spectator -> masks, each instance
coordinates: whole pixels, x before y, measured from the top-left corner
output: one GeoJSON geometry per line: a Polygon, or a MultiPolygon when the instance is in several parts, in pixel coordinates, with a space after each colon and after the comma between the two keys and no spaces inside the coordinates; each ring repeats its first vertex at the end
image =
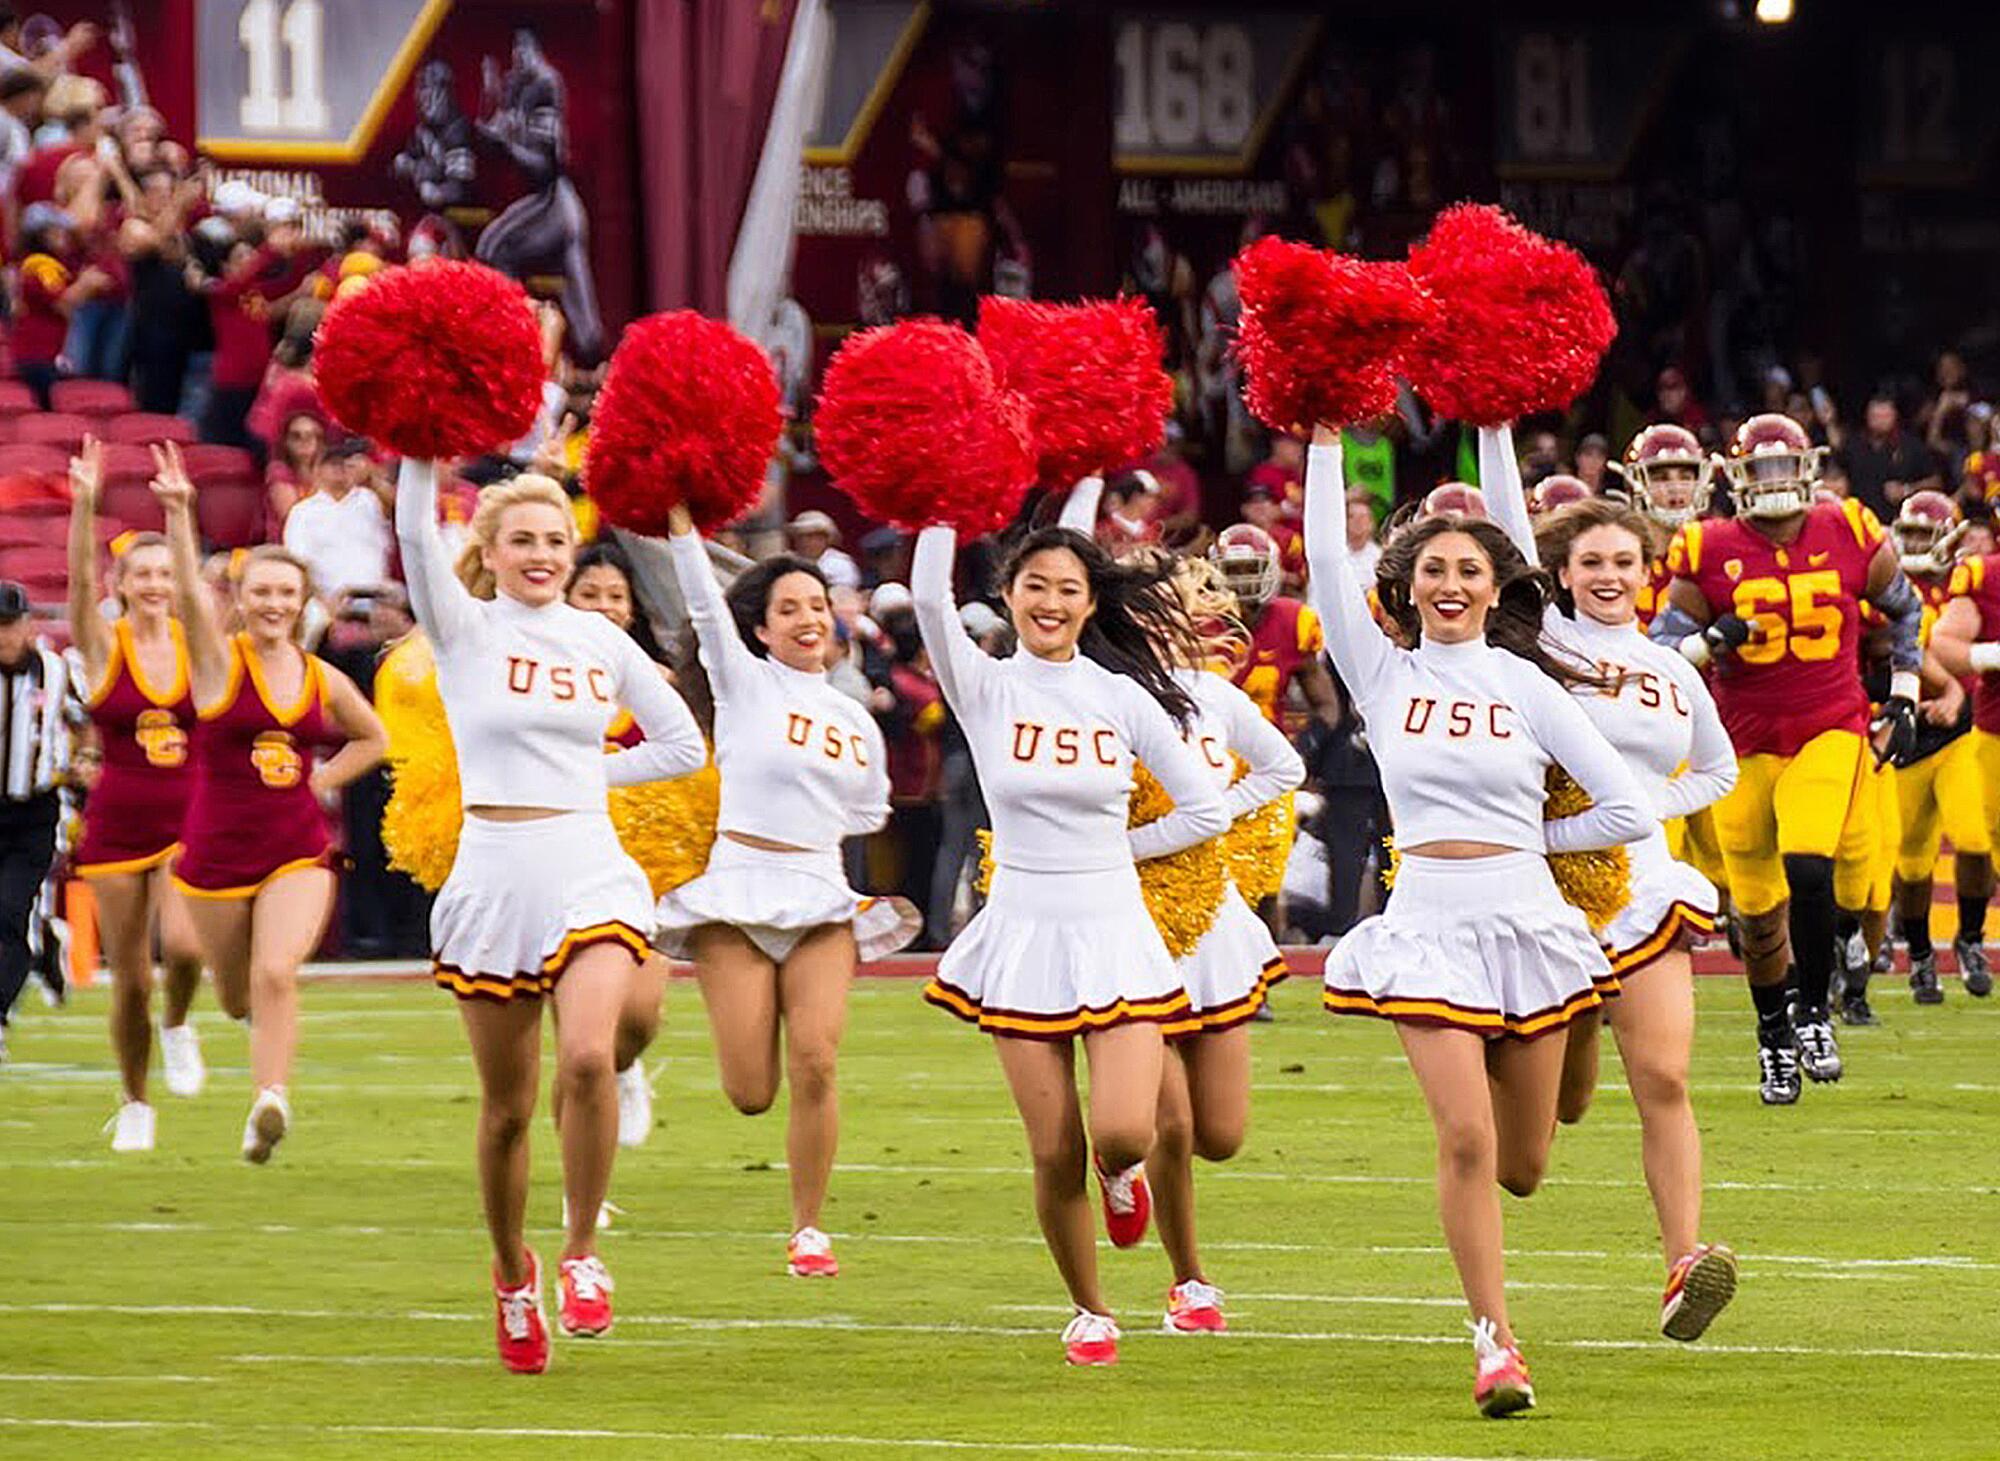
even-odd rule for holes
{"type": "Polygon", "coordinates": [[[10,342],[16,374],[31,388],[43,410],[50,409],[51,387],[60,374],[60,359],[75,308],[97,294],[108,282],[100,269],[79,265],[73,219],[53,204],[39,203],[27,209],[23,219],[20,268],[10,342]]]}
{"type": "Polygon", "coordinates": [[[246,418],[257,397],[272,350],[271,321],[309,278],[314,264],[307,253],[297,202],[281,198],[271,200],[266,212],[267,231],[263,245],[254,249],[244,240],[234,245],[222,277],[206,285],[215,344],[208,400],[200,425],[201,440],[250,448],[261,455],[262,447],[246,430],[246,418]]]}
{"type": "Polygon", "coordinates": [[[1373,518],[1379,524],[1393,510],[1396,494],[1396,455],[1394,442],[1386,432],[1371,424],[1357,424],[1342,429],[1344,475],[1350,503],[1357,488],[1368,493],[1373,518]]]}
{"type": "Polygon", "coordinates": [[[337,616],[342,612],[346,596],[377,589],[388,581],[393,538],[388,511],[394,496],[384,477],[375,471],[365,442],[352,438],[325,449],[314,478],[314,490],[293,505],[284,525],[283,546],[308,564],[316,593],[337,616]]]}
{"type": "Polygon", "coordinates": [[[1160,542],[1161,522],[1156,513],[1162,497],[1160,484],[1147,470],[1118,474],[1107,483],[1103,498],[1103,511],[1096,527],[1096,538],[1116,557],[1142,545],[1160,542]]]}
{"type": "Polygon", "coordinates": [[[941,737],[945,715],[943,700],[925,650],[913,637],[911,643],[898,643],[889,672],[890,710],[878,716],[883,731],[891,790],[891,810],[887,830],[897,852],[894,891],[920,907],[929,905],[942,828],[941,787],[941,737]]]}
{"type": "Polygon", "coordinates": [[[1332,721],[1316,717],[1299,737],[1299,750],[1308,770],[1308,784],[1322,800],[1311,829],[1324,845],[1329,876],[1325,927],[1303,926],[1309,936],[1344,935],[1361,918],[1366,865],[1389,831],[1387,811],[1363,724],[1336,679],[1338,710],[1332,721]]]}
{"type": "Polygon", "coordinates": [[[1851,493],[1887,523],[1906,497],[1919,490],[1936,489],[1942,484],[1934,461],[1926,445],[1902,427],[1894,398],[1879,392],[1868,401],[1861,433],[1851,436],[1839,454],[1851,483],[1851,493]]]}
{"type": "Polygon", "coordinates": [[[129,350],[135,406],[142,411],[171,415],[180,408],[191,353],[205,347],[209,332],[208,314],[186,280],[186,244],[180,230],[178,211],[170,200],[156,209],[154,218],[129,217],[121,226],[119,240],[127,261],[131,296],[129,350]]]}
{"type": "Polygon", "coordinates": [[[1243,518],[1269,535],[1278,548],[1280,572],[1280,594],[1295,597],[1303,592],[1306,568],[1302,534],[1287,517],[1282,499],[1276,495],[1277,490],[1267,480],[1245,486],[1242,503],[1243,518]]]}
{"type": "Polygon", "coordinates": [[[1251,469],[1245,478],[1246,490],[1251,487],[1265,487],[1288,516],[1298,517],[1303,500],[1304,445],[1291,435],[1280,434],[1272,438],[1267,459],[1251,469]]]}
{"type": "Polygon", "coordinates": [[[1152,510],[1159,540],[1171,546],[1182,546],[1194,540],[1201,533],[1202,499],[1200,478],[1183,454],[1183,431],[1178,421],[1168,420],[1162,445],[1139,467],[1157,483],[1157,499],[1152,510]]]}
{"type": "Polygon", "coordinates": [[[1346,544],[1348,557],[1358,583],[1372,584],[1376,575],[1376,566],[1382,550],[1376,539],[1376,500],[1371,488],[1364,486],[1349,486],[1346,496],[1346,544]]]}
{"type": "MultiPolygon", "coordinates": [[[[954,911],[967,866],[977,860],[977,831],[991,824],[963,730],[947,708],[939,733],[939,835],[926,906],[924,937],[929,948],[943,948],[954,934],[954,911]]],[[[975,599],[961,607],[960,618],[968,634],[989,654],[1005,654],[1012,631],[1000,615],[985,603],[975,599]]]]}
{"type": "Polygon", "coordinates": [[[265,474],[266,498],[266,538],[280,540],[289,514],[298,500],[313,489],[326,441],[324,424],[317,411],[295,411],[286,419],[265,474]]]}
{"type": "Polygon", "coordinates": [[[1577,445],[1574,463],[1574,475],[1588,487],[1593,496],[1604,496],[1606,471],[1609,454],[1608,440],[1603,434],[1593,432],[1584,436],[1577,445]]]}
{"type": "Polygon", "coordinates": [[[0,74],[26,68],[46,80],[67,71],[72,63],[95,45],[101,33],[98,26],[86,20],[73,23],[56,43],[31,60],[23,52],[22,27],[19,11],[12,4],[0,4],[0,74]]]}
{"type": "Polygon", "coordinates": [[[0,75],[0,195],[11,202],[15,198],[18,172],[33,149],[32,126],[40,118],[47,83],[36,72],[23,68],[0,75]]]}
{"type": "Polygon", "coordinates": [[[1934,390],[1920,409],[1915,423],[1930,449],[1941,461],[1955,466],[1969,446],[1966,415],[1972,401],[1969,385],[1969,371],[1963,358],[1957,351],[1948,349],[1938,355],[1934,368],[1934,390]]]}
{"type": "Polygon", "coordinates": [[[1958,492],[1961,501],[1969,512],[1977,506],[1990,512],[1990,505],[2000,498],[2000,451],[1995,450],[1994,416],[1993,407],[1987,402],[1974,402],[1967,410],[1968,442],[1970,447],[1959,469],[1958,492]]]}
{"type": "Polygon", "coordinates": [[[1694,395],[1685,372],[1679,366],[1669,365],[1660,371],[1656,383],[1656,410],[1651,419],[1655,422],[1670,422],[1681,425],[1699,435],[1712,422],[1708,411],[1694,395]]]}
{"type": "Polygon", "coordinates": [[[97,118],[107,99],[102,85],[88,78],[64,75],[51,79],[42,101],[43,124],[34,131],[34,146],[22,164],[15,182],[15,200],[20,207],[58,199],[59,180],[68,164],[80,157],[95,162],[94,150],[104,131],[97,118]]]}
{"type": "Polygon", "coordinates": [[[832,518],[824,511],[810,510],[796,516],[786,527],[789,550],[815,564],[831,586],[837,588],[859,589],[861,582],[860,570],[854,559],[839,548],[840,530],[832,518]]]}
{"type": "Polygon", "coordinates": [[[287,315],[285,331],[271,355],[255,401],[245,419],[245,428],[267,451],[275,445],[282,428],[296,413],[320,411],[321,403],[311,367],[312,335],[325,309],[318,299],[302,298],[294,303],[287,315]]]}

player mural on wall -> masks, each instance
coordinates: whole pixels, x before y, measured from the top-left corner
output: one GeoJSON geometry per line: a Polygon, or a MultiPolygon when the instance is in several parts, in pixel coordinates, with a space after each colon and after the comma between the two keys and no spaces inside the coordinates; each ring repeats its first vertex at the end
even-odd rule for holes
{"type": "Polygon", "coordinates": [[[419,120],[392,164],[395,174],[410,181],[427,210],[435,212],[472,203],[477,166],[472,125],[459,106],[454,93],[454,76],[449,61],[431,58],[419,69],[413,93],[419,120]]]}

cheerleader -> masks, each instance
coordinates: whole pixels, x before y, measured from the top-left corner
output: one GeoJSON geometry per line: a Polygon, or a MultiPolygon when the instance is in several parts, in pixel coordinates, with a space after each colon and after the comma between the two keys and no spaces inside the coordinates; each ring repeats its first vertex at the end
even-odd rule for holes
{"type": "Polygon", "coordinates": [[[198,1095],[206,1072],[188,1011],[200,980],[201,960],[185,903],[172,888],[167,867],[176,851],[193,783],[188,747],[196,723],[185,634],[175,615],[173,556],[164,535],[143,532],[131,538],[115,561],[113,584],[120,612],[108,622],[99,604],[95,514],[103,482],[103,446],[89,437],[69,465],[73,505],[68,534],[68,606],[73,644],[82,659],[90,714],[102,747],[102,772],[84,807],[83,834],[74,859],[77,874],[91,884],[102,948],[112,976],[111,1037],[121,1072],[122,1100],[114,1120],[113,1151],[153,1150],[157,1115],[147,1099],[156,928],[165,979],[160,1044],[167,1087],[176,1096],[198,1095]]]}
{"type": "Polygon", "coordinates": [[[1557,890],[1546,855],[1637,841],[1656,826],[1638,783],[1564,687],[1581,678],[1539,645],[1545,592],[1541,579],[1492,523],[1447,513],[1415,523],[1391,540],[1376,570],[1381,606],[1412,648],[1398,647],[1378,627],[1345,552],[1341,456],[1336,432],[1319,426],[1309,454],[1304,525],[1314,604],[1324,622],[1329,652],[1367,726],[1402,857],[1387,911],[1360,924],[1336,946],[1327,963],[1325,1003],[1335,1013],[1372,1014],[1393,1020],[1437,1132],[1440,1217],[1473,1318],[1477,1406],[1494,1418],[1533,1406],[1533,1389],[1507,1316],[1499,1184],[1520,1197],[1533,1192],[1546,1168],[1566,1041],[1545,1038],[1597,1003],[1609,963],[1584,918],[1557,890]],[[1558,765],[1589,795],[1590,811],[1545,822],[1546,774],[1558,765]]]}
{"type": "Polygon", "coordinates": [[[673,509],[669,549],[712,695],[721,794],[717,837],[702,876],[666,894],[657,908],[658,938],[667,954],[695,961],[725,1093],[737,1110],[754,1116],[773,1104],[782,1073],[791,1086],[786,1142],[793,1219],[785,1266],[794,1277],[832,1277],[839,1271],[830,1240],[818,1225],[839,1139],[835,1063],[857,958],[877,958],[905,945],[917,930],[914,912],[895,900],[863,899],[850,890],[841,867],[841,839],[876,831],[889,816],[889,785],[883,739],[869,711],[830,683],[824,671],[834,629],[826,578],[811,561],[785,554],[750,567],[724,595],[687,511],[673,509]]]}
{"type": "Polygon", "coordinates": [[[932,526],[919,535],[911,577],[919,626],[946,701],[963,728],[992,815],[994,872],[988,901],[943,955],[925,998],[990,1033],[1028,1135],[1041,1230],[1077,1311],[1063,1333],[1066,1360],[1074,1364],[1115,1364],[1119,1332],[1099,1289],[1093,1225],[1085,1193],[1086,1155],[1094,1148],[1109,1234],[1117,1246],[1133,1246],[1143,1234],[1151,1207],[1142,1164],[1154,1141],[1167,1033],[1195,1029],[1188,993],[1142,898],[1134,859],[1171,854],[1219,835],[1227,825],[1221,794],[1181,735],[1195,723],[1196,706],[1155,647],[1187,632],[1157,591],[1164,574],[1151,566],[1115,563],[1092,540],[1061,526],[1029,533],[1004,563],[999,581],[1021,648],[1011,659],[991,659],[964,629],[952,598],[955,532],[932,526]],[[1167,816],[1128,831],[1135,761],[1143,762],[1174,804],[1167,816]],[[1087,1125],[1077,1092],[1074,1047],[1080,1038],[1091,1073],[1087,1125]]]}
{"type": "MultiPolygon", "coordinates": [[[[1638,778],[1658,819],[1685,817],[1718,801],[1737,780],[1735,751],[1701,674],[1680,655],[1645,638],[1636,611],[1652,553],[1647,521],[1625,503],[1605,498],[1583,499],[1532,525],[1508,429],[1480,430],[1481,473],[1493,518],[1532,564],[1555,564],[1557,600],[1545,613],[1545,639],[1578,668],[1610,679],[1609,689],[1578,685],[1578,702],[1638,778]]],[[[1695,1015],[1688,941],[1714,928],[1717,900],[1713,886],[1698,870],[1671,857],[1662,825],[1631,846],[1631,897],[1604,931],[1617,998],[1605,1004],[1642,1126],[1642,1161],[1657,1215],[1668,1275],[1663,1301],[1662,1332],[1677,1341],[1697,1339],[1734,1294],[1737,1262],[1729,1247],[1699,1242],[1702,1201],[1701,1143],[1687,1088],[1695,1015]]],[[[1571,1023],[1559,1117],[1567,1123],[1581,1119],[1597,1081],[1597,1018],[1594,1011],[1571,1023]]]]}
{"type": "Polygon", "coordinates": [[[219,1000],[232,1018],[250,1019],[251,1072],[256,1093],[243,1133],[242,1153],[251,1163],[264,1164],[291,1124],[286,1088],[297,1039],[297,970],[319,945],[336,893],[325,805],[384,757],[387,734],[369,702],[346,676],[300,648],[296,639],[311,589],[306,565],[280,547],[262,546],[247,553],[236,595],[242,631],[226,638],[200,573],[193,518],[194,489],[175,445],[153,449],[157,474],[151,485],[164,510],[198,721],[192,740],[195,783],[172,879],[188,903],[197,940],[215,977],[219,1000]],[[315,764],[318,749],[340,742],[339,750],[315,764]]]}
{"type": "Polygon", "coordinates": [[[561,1012],[557,1036],[567,1237],[560,1266],[560,1325],[567,1335],[594,1336],[610,1328],[612,1280],[593,1250],[615,1152],[617,1117],[612,1068],[616,1025],[636,968],[646,956],[651,897],[644,873],[618,844],[607,813],[607,787],[683,774],[699,767],[707,755],[690,714],[638,647],[603,618],[561,602],[575,552],[575,530],[566,494],[552,480],[527,473],[483,490],[455,570],[437,527],[436,464],[404,460],[396,502],[397,535],[415,617],[431,641],[460,774],[465,815],[454,864],[434,903],[431,926],[436,983],[457,994],[482,1087],[477,1164],[493,1248],[497,1342],[503,1366],[539,1374],[550,1358],[537,1259],[524,1243],[530,1126],[538,1084],[543,996],[561,1012]],[[628,705],[647,739],[633,749],[606,756],[602,743],[620,705],[628,705]]]}

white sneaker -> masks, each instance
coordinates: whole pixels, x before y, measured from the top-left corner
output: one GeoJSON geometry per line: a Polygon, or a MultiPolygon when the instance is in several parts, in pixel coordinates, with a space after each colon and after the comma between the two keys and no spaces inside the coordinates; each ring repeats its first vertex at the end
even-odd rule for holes
{"type": "Polygon", "coordinates": [[[276,1146],[286,1135],[290,1119],[289,1106],[281,1088],[271,1087],[259,1092],[246,1120],[242,1150],[245,1159],[256,1165],[267,1162],[276,1146]]]}
{"type": "Polygon", "coordinates": [[[156,1113],[149,1104],[138,1101],[126,1101],[120,1107],[109,1125],[113,1128],[112,1147],[113,1152],[147,1152],[155,1149],[156,1113]]]}
{"type": "Polygon", "coordinates": [[[190,1022],[176,1026],[161,1025],[159,1032],[166,1084],[171,1094],[183,1097],[198,1096],[205,1085],[206,1072],[195,1030],[190,1022]]]}
{"type": "Polygon", "coordinates": [[[618,1142],[621,1147],[634,1148],[644,1145],[653,1122],[653,1098],[642,1060],[635,1060],[631,1066],[616,1075],[618,1106],[618,1142]]]}

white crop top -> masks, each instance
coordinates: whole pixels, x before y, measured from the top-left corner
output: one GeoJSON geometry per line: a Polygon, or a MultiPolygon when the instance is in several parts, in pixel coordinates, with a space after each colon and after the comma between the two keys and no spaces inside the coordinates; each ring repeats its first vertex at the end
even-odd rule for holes
{"type": "Polygon", "coordinates": [[[1408,849],[1439,841],[1470,841],[1535,852],[1570,852],[1638,841],[1656,828],[1651,807],[1631,772],[1566,690],[1528,661],[1482,640],[1452,645],[1425,640],[1414,651],[1394,645],[1375,622],[1347,556],[1341,454],[1338,445],[1314,444],[1307,457],[1305,532],[1312,600],[1323,621],[1329,654],[1366,723],[1399,846],[1408,849]],[[1544,821],[1545,775],[1551,764],[1558,764],[1592,797],[1593,807],[1575,816],[1544,821]]]}
{"type": "Polygon", "coordinates": [[[870,833],[884,824],[890,809],[884,740],[872,716],[861,704],[832,685],[825,674],[798,671],[751,651],[740,635],[699,535],[690,533],[669,538],[671,559],[685,600],[714,698],[716,758],[721,782],[718,829],[814,850],[837,849],[843,837],[870,833]]]}
{"type": "Polygon", "coordinates": [[[456,577],[437,527],[435,464],[404,460],[399,473],[395,523],[413,612],[433,644],[439,687],[457,756],[464,805],[546,808],[567,811],[606,811],[607,787],[685,775],[705,764],[706,749],[690,711],[636,644],[606,618],[558,602],[534,608],[508,598],[475,599],[456,577]],[[628,708],[647,739],[632,749],[606,755],[604,738],[621,705],[628,708]]]}
{"type": "Polygon", "coordinates": [[[1136,682],[1078,654],[1066,662],[1047,661],[1024,651],[1004,660],[991,657],[965,632],[951,594],[956,533],[947,527],[930,527],[919,535],[911,574],[918,624],[943,692],[966,737],[993,822],[993,860],[1001,866],[1036,872],[1097,871],[1182,850],[1219,835],[1228,825],[1222,795],[1165,710],[1136,682]],[[1170,814],[1135,830],[1127,828],[1134,759],[1143,761],[1175,804],[1170,814]]]}
{"type": "MultiPolygon", "coordinates": [[[[1552,604],[1545,615],[1544,638],[1564,658],[1615,681],[1611,691],[1582,685],[1573,692],[1586,714],[1632,769],[1661,819],[1684,816],[1718,801],[1737,781],[1735,751],[1700,671],[1672,648],[1650,642],[1636,623],[1608,626],[1580,611],[1572,618],[1552,604]]],[[[1480,468],[1489,513],[1531,563],[1539,563],[1538,549],[1509,429],[1504,426],[1479,431],[1480,468]]]]}

